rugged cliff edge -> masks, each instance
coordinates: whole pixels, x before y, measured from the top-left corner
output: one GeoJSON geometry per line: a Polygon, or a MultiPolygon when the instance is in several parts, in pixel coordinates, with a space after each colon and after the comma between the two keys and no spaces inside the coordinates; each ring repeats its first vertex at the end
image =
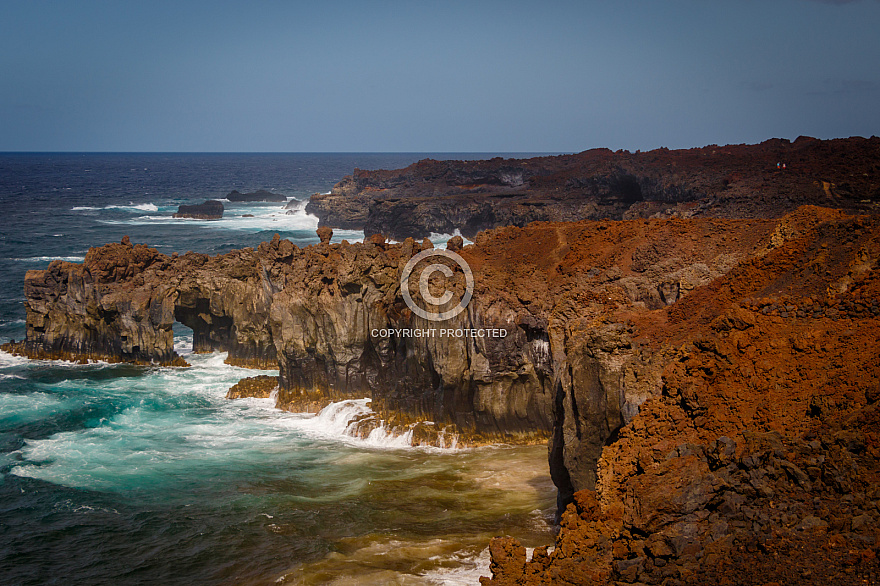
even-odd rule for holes
{"type": "Polygon", "coordinates": [[[368,235],[379,233],[400,240],[459,230],[470,239],[482,230],[506,225],[523,226],[532,221],[565,221],[662,217],[778,217],[808,203],[855,211],[875,210],[880,197],[879,167],[880,137],[820,140],[800,136],[795,142],[775,138],[756,145],[711,146],[685,150],[656,149],[645,153],[596,149],[577,154],[526,159],[495,159],[480,161],[446,161],[424,160],[400,170],[356,170],[326,194],[313,194],[306,209],[328,227],[365,230],[368,235]]]}
{"type": "Polygon", "coordinates": [[[483,578],[483,584],[838,584],[875,583],[880,579],[878,519],[880,515],[880,359],[880,280],[876,266],[880,255],[880,220],[806,207],[778,222],[770,233],[766,249],[661,312],[632,315],[635,328],[648,340],[671,351],[655,393],[640,406],[639,413],[606,445],[599,459],[596,491],[578,491],[564,513],[555,549],[538,548],[529,561],[523,548],[511,538],[496,539],[491,546],[493,579],[483,578]]]}
{"type": "MultiPolygon", "coordinates": [[[[82,265],[58,261],[26,275],[27,340],[4,349],[33,357],[93,358],[176,364],[171,327],[175,319],[193,328],[195,351],[225,350],[231,363],[279,369],[281,376],[241,383],[232,396],[276,392],[279,407],[312,412],[334,400],[367,396],[386,424],[412,430],[417,441],[437,444],[457,433],[464,443],[549,440],[549,465],[564,513],[555,551],[537,550],[530,562],[516,543],[503,539],[492,544],[494,583],[582,584],[585,580],[713,583],[728,575],[748,581],[777,563],[772,553],[782,551],[824,579],[850,554],[839,553],[825,569],[809,560],[821,549],[848,548],[874,572],[878,440],[872,426],[878,394],[880,219],[807,206],[779,219],[645,219],[533,224],[485,231],[459,252],[474,272],[474,295],[466,311],[443,323],[428,322],[412,313],[402,299],[400,276],[406,261],[433,245],[409,239],[394,245],[377,236],[362,244],[332,243],[330,229],[318,229],[323,243],[301,249],[278,237],[257,247],[212,257],[192,253],[170,257],[127,241],[91,249],[82,265]],[[409,336],[400,330],[503,330],[504,337],[409,336]]],[[[457,272],[446,286],[460,293],[464,280],[457,272]]]]}
{"type": "Polygon", "coordinates": [[[441,325],[412,314],[401,297],[400,276],[404,264],[415,254],[431,248],[430,242],[389,244],[376,237],[363,244],[325,243],[301,249],[279,237],[258,247],[213,257],[192,253],[174,258],[126,241],[90,250],[82,265],[58,261],[26,275],[27,339],[13,350],[34,357],[92,358],[173,364],[180,360],[173,351],[172,323],[177,320],[194,329],[194,351],[228,350],[231,364],[280,369],[279,407],[312,412],[334,400],[370,396],[374,410],[394,426],[430,421],[469,442],[537,440],[548,437],[559,419],[553,453],[553,470],[565,502],[573,490],[594,486],[596,460],[603,444],[657,387],[652,360],[632,351],[632,324],[613,315],[615,307],[659,308],[731,269],[740,256],[757,253],[774,223],[765,221],[642,221],[545,224],[489,231],[460,252],[475,274],[475,293],[466,311],[441,325]],[[505,337],[408,337],[399,330],[426,330],[436,328],[461,330],[502,329],[505,337]],[[380,338],[375,331],[393,330],[380,338]]]}

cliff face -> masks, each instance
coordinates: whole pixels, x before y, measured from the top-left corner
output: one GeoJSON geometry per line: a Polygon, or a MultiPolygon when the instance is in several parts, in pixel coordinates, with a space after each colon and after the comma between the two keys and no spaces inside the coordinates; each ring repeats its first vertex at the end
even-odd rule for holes
{"type": "Polygon", "coordinates": [[[456,228],[469,239],[482,230],[506,225],[523,226],[532,221],[565,221],[659,217],[757,217],[780,216],[806,204],[865,211],[874,209],[880,197],[877,162],[880,157],[880,138],[855,138],[824,141],[803,137],[793,142],[776,138],[757,145],[712,146],[686,150],[660,149],[642,153],[597,149],[571,155],[525,159],[493,159],[485,161],[446,161],[424,160],[401,170],[356,171],[338,183],[329,194],[313,194],[306,210],[318,216],[322,225],[380,233],[398,240],[428,236],[431,232],[452,233],[456,228]]]}
{"type": "Polygon", "coordinates": [[[876,582],[880,575],[877,559],[880,440],[877,430],[880,371],[877,351],[880,334],[880,281],[876,267],[880,253],[880,220],[806,207],[782,219],[767,234],[766,247],[707,285],[699,287],[664,311],[630,316],[645,345],[668,353],[657,390],[640,407],[639,413],[606,444],[598,461],[596,491],[576,491],[563,516],[555,550],[538,549],[530,561],[515,540],[499,539],[492,544],[493,579],[483,578],[483,584],[684,583],[692,584],[789,583],[843,584],[876,582]]]}

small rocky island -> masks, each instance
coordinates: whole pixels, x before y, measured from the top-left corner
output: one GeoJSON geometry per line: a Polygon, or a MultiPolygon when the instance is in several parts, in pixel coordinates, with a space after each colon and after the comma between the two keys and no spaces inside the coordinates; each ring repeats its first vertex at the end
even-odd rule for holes
{"type": "Polygon", "coordinates": [[[177,213],[172,216],[175,218],[185,218],[209,220],[222,219],[224,211],[224,207],[221,201],[214,200],[206,200],[203,204],[184,205],[180,205],[177,213]]]}

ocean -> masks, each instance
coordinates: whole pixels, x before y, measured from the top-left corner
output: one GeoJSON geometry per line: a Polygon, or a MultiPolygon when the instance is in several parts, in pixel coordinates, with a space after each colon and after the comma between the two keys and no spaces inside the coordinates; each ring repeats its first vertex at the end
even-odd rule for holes
{"type": "MultiPolygon", "coordinates": [[[[556,491],[550,482],[544,446],[443,450],[408,445],[407,439],[378,432],[363,440],[346,434],[347,421],[368,409],[365,400],[333,404],[316,416],[276,411],[272,399],[225,400],[226,390],[241,378],[266,373],[225,365],[223,353],[191,355],[192,333],[179,324],[175,328],[176,347],[193,366],[187,369],[27,360],[0,352],[0,584],[476,584],[480,575],[489,575],[487,545],[492,536],[513,535],[530,547],[551,543],[556,491]]],[[[317,242],[317,220],[299,206],[289,215],[280,203],[225,203],[222,221],[171,219],[179,204],[222,198],[233,189],[243,192],[265,189],[305,202],[311,193],[327,191],[354,168],[400,168],[423,158],[488,158],[495,154],[0,154],[0,343],[24,337],[23,279],[27,270],[44,268],[55,258],[81,263],[89,247],[129,238],[167,253],[192,251],[214,254],[258,244],[277,233],[301,246],[317,242]]],[[[337,230],[334,238],[362,239],[363,232],[337,230]]],[[[438,244],[451,235],[436,235],[438,244]]]]}

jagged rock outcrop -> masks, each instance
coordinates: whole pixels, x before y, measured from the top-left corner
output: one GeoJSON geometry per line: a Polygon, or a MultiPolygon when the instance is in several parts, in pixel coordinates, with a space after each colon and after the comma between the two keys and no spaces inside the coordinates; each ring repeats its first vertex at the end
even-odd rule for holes
{"type": "Polygon", "coordinates": [[[175,218],[182,218],[205,219],[209,220],[214,219],[221,219],[224,212],[224,207],[221,201],[214,200],[206,200],[203,204],[184,205],[180,205],[177,213],[172,216],[175,218]]]}
{"type": "MultiPolygon", "coordinates": [[[[73,356],[82,351],[113,359],[167,362],[174,361],[171,326],[175,319],[194,329],[195,351],[227,350],[232,364],[280,369],[279,406],[298,411],[316,411],[331,401],[368,396],[380,417],[403,426],[425,420],[464,434],[471,442],[539,440],[555,429],[551,452],[551,469],[564,504],[573,491],[595,486],[595,462],[604,444],[659,387],[658,359],[632,340],[636,334],[628,322],[609,313],[620,305],[636,312],[667,305],[662,296],[672,282],[682,296],[730,270],[737,260],[766,246],[776,225],[773,221],[643,220],[626,222],[586,222],[499,229],[481,234],[475,245],[464,247],[457,238],[449,242],[475,271],[475,290],[466,311],[439,325],[415,315],[402,300],[400,278],[404,264],[416,254],[434,248],[430,241],[389,244],[378,234],[362,244],[322,244],[301,249],[278,237],[257,247],[214,257],[191,253],[173,259],[141,246],[115,244],[92,250],[83,265],[58,263],[27,275],[28,337],[24,347],[29,356],[61,349],[73,356]],[[498,330],[504,337],[418,337],[401,331],[450,330],[498,330]],[[53,284],[72,281],[83,282],[81,294],[53,284]],[[124,339],[126,346],[116,350],[111,341],[124,339]]],[[[457,271],[452,289],[463,292],[463,276],[457,271]]],[[[419,300],[418,283],[412,284],[412,294],[419,300]]]]}
{"type": "Polygon", "coordinates": [[[469,239],[485,229],[508,225],[523,226],[532,221],[565,221],[659,217],[757,217],[780,216],[806,204],[855,210],[875,210],[880,197],[877,161],[880,156],[880,141],[877,137],[841,139],[825,141],[800,136],[795,142],[776,138],[757,145],[708,146],[704,148],[672,151],[664,148],[642,153],[596,149],[577,154],[527,159],[494,159],[482,161],[446,161],[424,160],[400,170],[356,170],[334,186],[329,194],[313,194],[305,210],[319,217],[321,225],[347,229],[364,229],[367,234],[380,233],[398,240],[459,231],[469,239]],[[786,169],[776,168],[779,162],[786,162],[786,169]]]}
{"type": "Polygon", "coordinates": [[[323,244],[328,244],[332,238],[333,234],[333,230],[325,226],[319,227],[316,231],[320,241],[323,244]]]}
{"type": "Polygon", "coordinates": [[[287,202],[287,197],[280,194],[273,193],[267,190],[261,189],[257,191],[249,193],[242,193],[236,190],[234,190],[227,195],[226,199],[231,202],[287,202]]]}
{"type": "Polygon", "coordinates": [[[168,256],[143,245],[132,245],[126,236],[121,244],[110,244],[89,250],[82,264],[53,261],[45,271],[28,271],[25,278],[27,337],[15,350],[33,358],[94,359],[170,365],[186,364],[174,351],[172,325],[177,321],[193,328],[195,352],[229,351],[229,363],[264,368],[276,368],[275,350],[267,331],[268,305],[258,259],[252,248],[214,257],[196,253],[168,256]]]}

